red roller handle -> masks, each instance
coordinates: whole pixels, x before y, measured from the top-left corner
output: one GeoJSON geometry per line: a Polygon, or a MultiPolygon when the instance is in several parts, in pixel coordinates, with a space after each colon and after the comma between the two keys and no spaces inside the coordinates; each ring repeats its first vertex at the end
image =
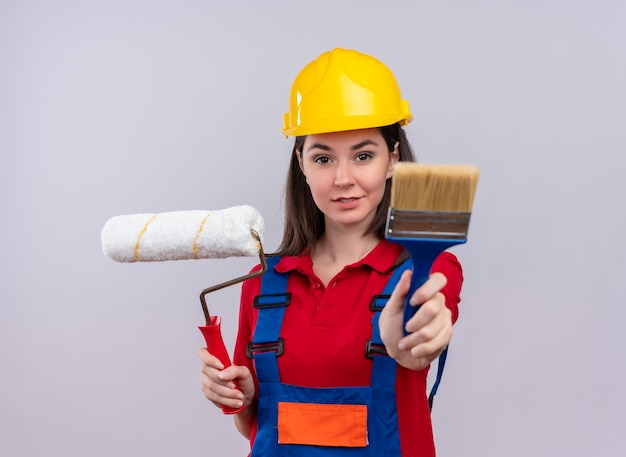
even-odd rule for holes
{"type": "MultiPolygon", "coordinates": [[[[218,316],[210,316],[210,325],[202,326],[198,327],[203,335],[209,352],[213,355],[218,358],[225,368],[232,365],[230,358],[222,337],[221,330],[221,318],[218,316]]],[[[222,406],[222,410],[224,414],[233,414],[241,411],[244,407],[233,408],[222,406]]],[[[234,382],[235,388],[239,388],[236,382],[234,382]]]]}

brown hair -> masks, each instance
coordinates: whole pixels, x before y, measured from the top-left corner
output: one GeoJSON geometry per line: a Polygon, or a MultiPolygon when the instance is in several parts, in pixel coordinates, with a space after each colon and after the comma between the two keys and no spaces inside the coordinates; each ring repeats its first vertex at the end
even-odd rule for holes
{"type": "MultiPolygon", "coordinates": [[[[297,153],[301,153],[306,136],[300,136],[295,138],[285,189],[285,213],[283,239],[277,251],[271,255],[286,256],[295,256],[315,246],[325,229],[323,213],[316,206],[298,162],[297,153]]],[[[415,157],[404,129],[397,123],[392,125],[379,128],[390,153],[393,152],[395,144],[398,143],[399,160],[416,162],[415,157]]],[[[391,179],[387,179],[384,195],[378,207],[373,222],[366,233],[373,233],[380,239],[384,238],[384,233],[390,198],[391,179]]]]}

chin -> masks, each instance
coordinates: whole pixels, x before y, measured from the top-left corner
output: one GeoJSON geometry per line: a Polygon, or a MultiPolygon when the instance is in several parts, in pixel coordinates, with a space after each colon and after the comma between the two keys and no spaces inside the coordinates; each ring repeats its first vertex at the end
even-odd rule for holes
{"type": "Polygon", "coordinates": [[[359,226],[365,224],[369,225],[371,222],[367,215],[357,214],[342,214],[334,217],[327,218],[333,223],[337,225],[345,226],[350,227],[355,226],[359,226]]]}

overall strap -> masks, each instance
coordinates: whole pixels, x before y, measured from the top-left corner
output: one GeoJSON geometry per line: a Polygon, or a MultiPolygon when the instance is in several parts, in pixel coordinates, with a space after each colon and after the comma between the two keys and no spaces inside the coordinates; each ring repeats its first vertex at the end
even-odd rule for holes
{"type": "Polygon", "coordinates": [[[406,261],[393,272],[380,294],[373,297],[370,303],[370,310],[374,312],[372,319],[372,339],[367,342],[366,356],[372,359],[372,368],[370,385],[375,400],[370,405],[372,413],[368,420],[368,425],[371,435],[370,444],[370,455],[401,455],[398,422],[396,385],[397,362],[388,356],[380,336],[379,321],[381,312],[386,304],[402,273],[411,267],[410,261],[406,261]]]}
{"type": "Polygon", "coordinates": [[[366,355],[373,359],[371,387],[395,387],[396,363],[392,358],[387,356],[380,334],[379,323],[380,314],[390,296],[404,271],[411,268],[412,264],[409,258],[395,270],[385,286],[381,294],[373,297],[369,308],[375,312],[372,319],[372,338],[368,343],[366,350],[366,355]]]}
{"type": "Polygon", "coordinates": [[[268,257],[267,262],[267,272],[262,276],[260,295],[254,298],[254,307],[258,309],[258,316],[252,342],[248,344],[247,354],[249,358],[254,358],[255,366],[259,380],[271,382],[279,382],[278,366],[275,358],[282,354],[284,349],[284,342],[280,335],[285,310],[291,299],[291,294],[287,292],[288,274],[276,272],[275,267],[282,257],[268,257]]]}
{"type": "MultiPolygon", "coordinates": [[[[376,311],[373,318],[373,327],[371,345],[368,341],[367,354],[378,352],[373,348],[381,348],[378,353],[385,353],[384,346],[380,337],[379,324],[380,313],[385,305],[404,271],[412,268],[412,261],[408,259],[396,269],[390,278],[381,295],[375,296],[372,300],[371,308],[376,311]]],[[[395,381],[395,362],[389,357],[379,357],[373,356],[374,363],[372,377],[372,386],[377,385],[381,385],[389,382],[390,373],[394,374],[395,381]],[[389,362],[393,362],[394,366],[392,371],[389,362]]],[[[442,378],[448,352],[447,346],[439,356],[437,371],[435,380],[428,398],[429,407],[432,411],[433,402],[442,378]]]]}

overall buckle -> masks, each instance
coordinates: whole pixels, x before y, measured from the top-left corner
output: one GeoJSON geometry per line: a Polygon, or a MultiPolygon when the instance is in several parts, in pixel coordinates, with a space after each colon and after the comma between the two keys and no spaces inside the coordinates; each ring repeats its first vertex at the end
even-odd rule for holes
{"type": "Polygon", "coordinates": [[[378,295],[374,295],[371,300],[370,305],[370,310],[376,312],[382,311],[387,302],[391,296],[392,295],[386,294],[380,294],[378,295]]]}
{"type": "Polygon", "coordinates": [[[371,340],[366,341],[365,357],[369,359],[373,359],[375,355],[376,356],[388,356],[385,346],[382,344],[376,344],[371,340]]]}
{"type": "Polygon", "coordinates": [[[281,336],[278,341],[273,342],[257,343],[249,342],[246,349],[246,354],[248,358],[252,359],[256,353],[275,352],[277,357],[282,355],[284,351],[284,340],[281,336]]]}
{"type": "Polygon", "coordinates": [[[292,295],[289,291],[286,293],[269,294],[259,295],[255,296],[253,303],[254,308],[259,309],[271,308],[278,307],[287,306],[290,304],[292,295]]]}

